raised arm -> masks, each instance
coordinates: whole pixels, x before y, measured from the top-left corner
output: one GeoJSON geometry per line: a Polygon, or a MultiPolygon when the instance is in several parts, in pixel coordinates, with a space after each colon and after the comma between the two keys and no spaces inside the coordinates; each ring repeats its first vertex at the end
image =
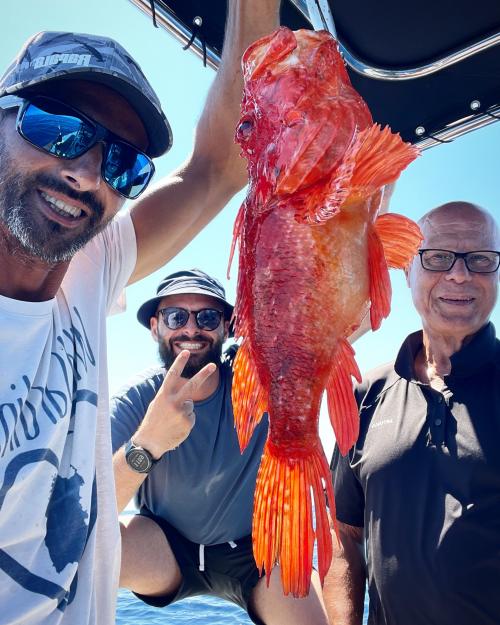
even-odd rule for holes
{"type": "Polygon", "coordinates": [[[365,561],[363,551],[363,529],[339,522],[339,542],[333,534],[333,557],[330,569],[325,579],[323,592],[330,625],[362,625],[366,576],[365,561]]]}
{"type": "Polygon", "coordinates": [[[242,89],[241,56],[248,45],[256,39],[272,31],[279,23],[279,0],[228,0],[228,15],[222,60],[196,129],[193,152],[178,169],[162,180],[132,207],[132,216],[137,238],[138,251],[137,264],[129,282],[134,282],[162,266],[182,249],[224,206],[230,199],[246,182],[244,162],[239,156],[239,149],[234,142],[235,127],[238,121],[242,89]]]}

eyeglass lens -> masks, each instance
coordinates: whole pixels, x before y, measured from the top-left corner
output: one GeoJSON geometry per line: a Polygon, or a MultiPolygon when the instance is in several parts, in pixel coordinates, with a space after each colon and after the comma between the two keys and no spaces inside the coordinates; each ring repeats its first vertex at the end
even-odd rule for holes
{"type": "Polygon", "coordinates": [[[463,258],[467,268],[469,271],[479,273],[487,273],[494,272],[498,269],[500,262],[500,253],[493,251],[473,251],[465,253],[456,253],[452,251],[435,249],[421,250],[422,266],[426,269],[433,271],[446,271],[450,270],[458,258],[463,258]]]}
{"type": "MultiPolygon", "coordinates": [[[[29,102],[22,114],[19,126],[20,134],[32,144],[57,157],[71,159],[81,156],[96,143],[98,132],[98,125],[94,126],[67,105],[48,98],[36,98],[33,102],[29,102]]],[[[138,196],[146,187],[154,172],[154,167],[150,159],[131,145],[118,140],[107,140],[103,159],[102,172],[103,179],[120,194],[132,199],[138,196]]]]}
{"type": "Polygon", "coordinates": [[[187,324],[190,314],[193,314],[198,328],[211,331],[218,327],[222,318],[223,313],[219,310],[207,308],[196,311],[190,311],[186,309],[178,307],[168,307],[160,310],[164,323],[169,329],[174,330],[181,328],[187,324]]]}

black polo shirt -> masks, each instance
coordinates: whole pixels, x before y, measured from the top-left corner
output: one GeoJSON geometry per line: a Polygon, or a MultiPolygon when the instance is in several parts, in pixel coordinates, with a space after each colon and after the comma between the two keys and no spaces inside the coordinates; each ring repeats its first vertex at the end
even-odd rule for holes
{"type": "Polygon", "coordinates": [[[422,332],[410,335],[402,346],[395,363],[383,366],[370,373],[356,391],[360,414],[360,434],[357,443],[344,459],[335,449],[332,463],[338,520],[351,525],[365,527],[370,601],[369,625],[500,625],[500,341],[496,340],[494,327],[490,322],[465,346],[451,358],[452,370],[442,394],[415,379],[413,362],[422,345],[422,332]]]}

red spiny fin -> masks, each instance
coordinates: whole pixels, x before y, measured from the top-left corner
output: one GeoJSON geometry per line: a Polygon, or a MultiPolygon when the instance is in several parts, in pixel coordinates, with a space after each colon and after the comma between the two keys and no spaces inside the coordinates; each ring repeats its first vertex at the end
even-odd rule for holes
{"type": "Polygon", "coordinates": [[[263,453],[256,484],[252,535],[255,561],[261,573],[265,571],[268,585],[273,567],[279,563],[284,594],[292,593],[295,598],[308,595],[310,585],[314,540],[318,540],[318,570],[322,582],[329,568],[332,556],[331,532],[325,502],[325,487],[330,507],[334,517],[334,502],[330,471],[319,440],[316,445],[299,457],[284,456],[268,440],[263,453]],[[315,516],[315,530],[313,523],[315,516]]]}
{"type": "Polygon", "coordinates": [[[376,220],[374,226],[383,246],[386,261],[389,268],[406,268],[416,254],[423,239],[419,226],[413,221],[399,214],[388,213],[379,216],[376,220]]]}
{"type": "Polygon", "coordinates": [[[247,446],[256,426],[260,421],[263,415],[267,410],[267,394],[262,386],[252,357],[248,339],[245,339],[239,349],[235,358],[233,369],[232,398],[233,411],[240,448],[242,453],[247,446]]]}
{"type": "Polygon", "coordinates": [[[341,454],[345,455],[356,441],[359,433],[359,419],[357,405],[353,393],[351,375],[361,382],[359,369],[354,358],[355,352],[347,340],[341,338],[339,346],[335,354],[333,365],[326,385],[327,402],[330,419],[341,454]]]}
{"type": "Polygon", "coordinates": [[[383,129],[377,123],[359,133],[359,147],[356,157],[356,164],[353,172],[351,184],[352,184],[353,196],[363,198],[373,194],[375,190],[396,180],[399,175],[419,154],[419,149],[408,143],[403,142],[399,134],[393,134],[388,126],[383,129]]]}
{"type": "Polygon", "coordinates": [[[242,204],[238,212],[233,228],[233,235],[227,271],[227,279],[230,280],[230,271],[232,263],[237,242],[240,243],[241,239],[245,208],[245,204],[242,204]]]}
{"type": "Polygon", "coordinates": [[[370,310],[370,318],[372,330],[376,330],[380,327],[382,319],[387,317],[390,311],[390,305],[392,292],[388,269],[381,241],[377,233],[374,228],[369,228],[368,235],[368,254],[369,274],[370,296],[371,303],[370,310]]]}

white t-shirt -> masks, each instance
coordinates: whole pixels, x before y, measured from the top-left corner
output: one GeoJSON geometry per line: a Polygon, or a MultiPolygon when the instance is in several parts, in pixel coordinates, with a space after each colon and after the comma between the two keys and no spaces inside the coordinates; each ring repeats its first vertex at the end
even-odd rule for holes
{"type": "Polygon", "coordinates": [[[43,302],[25,302],[0,296],[0,623],[12,625],[109,625],[113,624],[120,559],[118,522],[112,470],[106,357],[106,314],[126,284],[136,263],[136,239],[130,215],[122,213],[73,258],[56,298],[43,302]]]}

